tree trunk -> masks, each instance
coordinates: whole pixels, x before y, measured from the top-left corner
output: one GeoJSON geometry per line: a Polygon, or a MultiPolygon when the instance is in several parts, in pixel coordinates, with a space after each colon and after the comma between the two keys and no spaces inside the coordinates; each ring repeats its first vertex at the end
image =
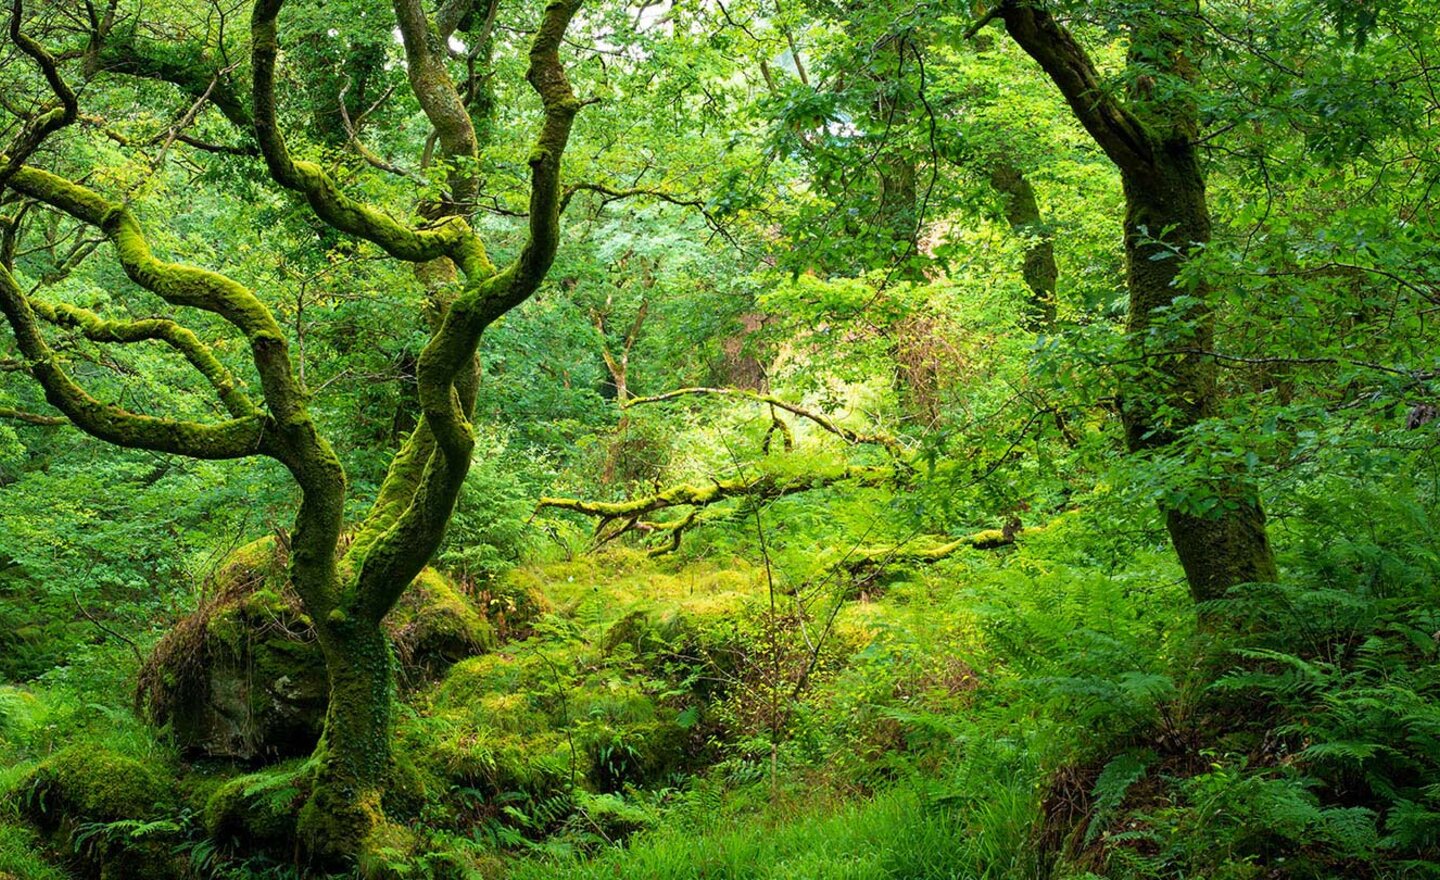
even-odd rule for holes
{"type": "MultiPolygon", "coordinates": [[[[1146,347],[1159,320],[1172,330],[1182,316],[1166,313],[1157,319],[1157,310],[1169,308],[1183,291],[1175,285],[1187,255],[1210,240],[1210,223],[1203,174],[1192,146],[1172,141],[1145,173],[1122,173],[1127,209],[1124,228],[1130,301],[1126,329],[1137,346],[1146,347]]],[[[1227,589],[1239,583],[1276,580],[1277,572],[1256,489],[1241,480],[1232,478],[1222,489],[1218,515],[1197,516],[1161,504],[1167,528],[1196,602],[1222,597],[1227,589]]],[[[1216,366],[1212,357],[1190,353],[1143,360],[1141,378],[1122,405],[1127,445],[1133,453],[1169,445],[1180,432],[1216,414],[1218,398],[1216,366]]],[[[1208,353],[1214,346],[1214,318],[1209,305],[1211,291],[1203,282],[1187,292],[1198,301],[1194,311],[1182,317],[1191,319],[1190,335],[1162,341],[1163,348],[1208,353]]]]}
{"type": "Polygon", "coordinates": [[[337,612],[316,627],[330,679],[330,694],[324,731],[314,756],[316,766],[312,794],[299,815],[298,832],[312,859],[323,867],[342,867],[363,850],[365,839],[382,819],[381,798],[391,766],[392,693],[394,685],[391,647],[379,623],[337,612]]]}
{"type": "MultiPolygon", "coordinates": [[[[1129,303],[1127,334],[1138,354],[1139,374],[1127,380],[1122,412],[1128,449],[1137,454],[1172,444],[1182,432],[1217,414],[1216,367],[1211,352],[1215,326],[1208,287],[1201,281],[1187,289],[1176,284],[1188,257],[1211,239],[1204,175],[1196,153],[1199,125],[1195,103],[1172,91],[1157,100],[1152,76],[1137,75],[1127,100],[1121,100],[1103,86],[1099,72],[1085,50],[1043,4],[1003,0],[997,11],[1012,39],[1037,62],[1057,86],[1080,123],[1120,171],[1126,202],[1124,227],[1129,303]],[[1187,292],[1196,304],[1186,315],[1175,314],[1175,300],[1187,292]]],[[[1161,510],[1196,601],[1215,599],[1237,583],[1275,580],[1276,569],[1255,487],[1233,473],[1221,481],[1215,511],[1200,517],[1162,502],[1161,510]]],[[[1172,24],[1190,20],[1196,12],[1196,0],[1165,0],[1130,23],[1130,62],[1159,68],[1186,81],[1194,77],[1192,34],[1172,24]]]]}
{"type": "Polygon", "coordinates": [[[1018,168],[1004,161],[997,161],[991,168],[990,179],[992,187],[1004,197],[1006,221],[1015,234],[1029,238],[1022,267],[1022,276],[1032,295],[1025,321],[1027,328],[1040,331],[1052,328],[1056,317],[1055,295],[1059,271],[1055,261],[1053,239],[1043,223],[1033,186],[1018,168]]]}

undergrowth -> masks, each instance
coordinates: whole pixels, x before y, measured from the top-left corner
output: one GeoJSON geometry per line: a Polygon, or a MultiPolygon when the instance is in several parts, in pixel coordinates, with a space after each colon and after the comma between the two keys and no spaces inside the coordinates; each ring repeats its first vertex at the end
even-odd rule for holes
{"type": "MultiPolygon", "coordinates": [[[[407,878],[915,878],[1420,878],[1440,875],[1440,552],[1432,500],[1410,486],[1317,486],[1282,528],[1283,582],[1243,587],[1196,615],[1164,545],[1142,533],[1120,546],[1083,514],[1068,517],[1006,554],[968,554],[934,567],[889,572],[862,597],[803,605],[782,594],[771,613],[762,569],[736,560],[649,560],[628,550],[521,567],[491,587],[530,597],[534,616],[494,653],[462,661],[434,685],[409,694],[398,723],[398,774],[385,807],[398,832],[366,854],[363,876],[407,878]],[[807,649],[823,626],[828,638],[813,659],[807,649]]],[[[98,853],[147,851],[176,878],[300,878],[290,828],[308,785],[305,760],[258,768],[212,762],[182,763],[166,737],[122,708],[135,670],[95,647],[81,660],[26,685],[0,688],[0,876],[54,880],[91,869],[98,853]],[[65,745],[165,780],[181,797],[131,815],[75,816],[37,830],[27,818],[27,796],[65,745]]],[[[84,797],[47,783],[55,804],[84,804],[84,797]]]]}

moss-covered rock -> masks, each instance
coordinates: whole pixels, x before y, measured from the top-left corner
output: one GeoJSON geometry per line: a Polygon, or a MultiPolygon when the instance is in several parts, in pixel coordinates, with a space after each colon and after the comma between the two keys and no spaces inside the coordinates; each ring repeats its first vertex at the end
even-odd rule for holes
{"type": "MultiPolygon", "coordinates": [[[[170,726],[182,748],[189,753],[246,760],[306,755],[316,746],[324,721],[329,689],[324,660],[311,622],[288,583],[284,547],[269,537],[237,549],[217,572],[208,598],[158,644],[141,673],[140,697],[152,721],[170,726]]],[[[401,665],[400,680],[412,684],[440,674],[457,660],[489,649],[494,643],[489,623],[444,576],[427,568],[416,580],[386,622],[401,665]]]]}
{"type": "Polygon", "coordinates": [[[668,774],[681,768],[687,760],[688,733],[677,721],[678,714],[674,709],[660,705],[636,685],[613,680],[589,681],[573,695],[572,704],[576,740],[587,756],[588,780],[599,792],[617,792],[628,786],[642,786],[660,781],[668,774]]]}
{"type": "Polygon", "coordinates": [[[442,672],[458,661],[494,647],[495,637],[490,622],[443,576],[432,569],[425,569],[416,579],[386,620],[405,668],[430,677],[442,672]]]}
{"type": "Polygon", "coordinates": [[[590,668],[586,661],[600,655],[547,658],[538,653],[509,656],[496,654],[470,659],[456,665],[434,693],[428,727],[416,737],[416,745],[451,782],[487,793],[525,792],[535,795],[562,790],[572,782],[606,792],[657,782],[686,765],[691,743],[674,707],[660,704],[639,685],[612,675],[591,675],[578,679],[563,670],[590,668]]]}
{"type": "Polygon", "coordinates": [[[175,806],[162,774],[154,768],[137,760],[107,750],[76,746],[57,753],[37,766],[21,785],[23,812],[41,828],[49,830],[64,819],[77,818],[92,822],[105,822],[148,818],[175,806]]]}
{"type": "Polygon", "coordinates": [[[502,576],[476,586],[476,605],[494,628],[497,636],[502,642],[526,638],[532,633],[534,622],[544,615],[555,611],[554,606],[535,577],[524,569],[513,569],[502,576]]]}
{"type": "Polygon", "coordinates": [[[180,870],[173,853],[173,835],[179,827],[165,824],[166,818],[175,814],[176,804],[163,772],[142,762],[111,751],[77,746],[59,752],[37,766],[18,787],[21,814],[49,837],[54,846],[82,866],[88,876],[109,880],[143,877],[158,880],[179,876],[180,870]]]}
{"type": "Polygon", "coordinates": [[[211,838],[221,845],[245,852],[284,852],[292,849],[295,836],[295,816],[308,794],[309,784],[306,775],[307,762],[294,760],[260,772],[237,777],[220,785],[207,801],[204,814],[206,829],[211,838]]]}

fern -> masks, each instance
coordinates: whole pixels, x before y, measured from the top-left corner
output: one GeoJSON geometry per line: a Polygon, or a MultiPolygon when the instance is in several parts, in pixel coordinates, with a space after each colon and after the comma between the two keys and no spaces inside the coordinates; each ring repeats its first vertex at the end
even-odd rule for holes
{"type": "Polygon", "coordinates": [[[1148,766],[1154,759],[1153,753],[1122,752],[1107,763],[1098,777],[1092,791],[1095,807],[1085,835],[1085,844],[1092,843],[1118,808],[1133,785],[1145,776],[1148,766]]]}

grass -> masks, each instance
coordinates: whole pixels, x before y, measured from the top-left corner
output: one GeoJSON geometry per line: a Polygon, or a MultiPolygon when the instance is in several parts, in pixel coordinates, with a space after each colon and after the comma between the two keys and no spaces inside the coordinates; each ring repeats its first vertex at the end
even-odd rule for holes
{"type": "Polygon", "coordinates": [[[744,810],[689,808],[689,821],[674,821],[588,858],[576,855],[533,859],[513,863],[508,880],[537,880],[563,877],[569,880],[770,880],[1027,880],[1036,876],[1031,828],[1035,814],[1033,797],[1024,785],[997,785],[983,817],[943,797],[943,789],[904,785],[866,799],[842,801],[825,796],[822,804],[813,803],[819,793],[796,790],[782,796],[777,804],[744,810]]]}
{"type": "Polygon", "coordinates": [[[39,853],[38,842],[34,833],[27,829],[0,821],[0,878],[20,880],[68,880],[67,874],[46,862],[39,853]]]}

